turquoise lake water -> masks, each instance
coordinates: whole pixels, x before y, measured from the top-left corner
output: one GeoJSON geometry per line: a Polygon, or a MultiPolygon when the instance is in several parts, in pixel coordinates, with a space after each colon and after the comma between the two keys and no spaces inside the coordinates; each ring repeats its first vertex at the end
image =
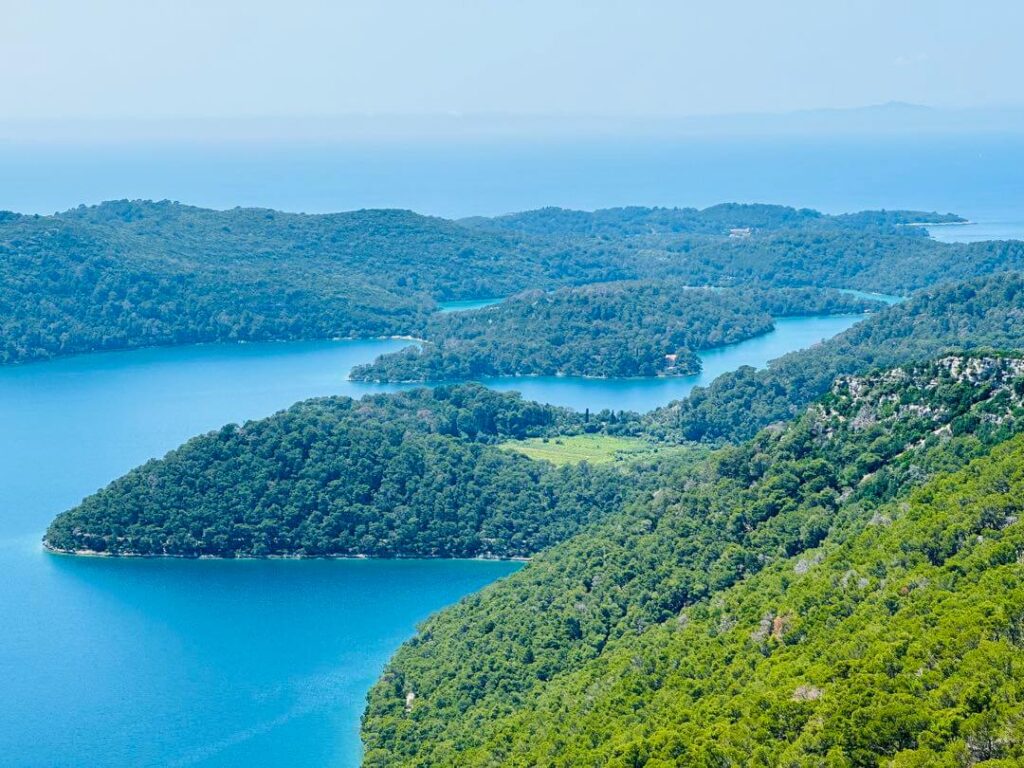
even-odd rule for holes
{"type": "Polygon", "coordinates": [[[929,235],[935,239],[944,242],[979,242],[989,240],[999,240],[1024,239],[1024,209],[1015,214],[1009,213],[995,217],[982,216],[979,220],[964,224],[956,224],[937,226],[928,228],[929,235]]]}
{"type": "Polygon", "coordinates": [[[901,296],[874,292],[862,291],[854,289],[839,289],[840,292],[859,298],[879,301],[885,304],[890,305],[896,304],[902,302],[907,297],[901,296]]]}
{"type": "MultiPolygon", "coordinates": [[[[366,693],[388,657],[425,616],[519,567],[512,563],[461,561],[167,561],[61,557],[45,554],[38,541],[50,518],[137,464],[166,452],[191,436],[231,422],[264,416],[306,397],[338,393],[356,396],[386,388],[346,381],[350,367],[403,345],[399,340],[191,347],[93,355],[0,370],[0,572],[5,576],[0,601],[3,630],[0,636],[0,764],[28,768],[36,766],[357,766],[359,758],[358,724],[366,693]]],[[[495,382],[502,389],[518,388],[541,400],[580,407],[650,408],[686,394],[694,385],[741,364],[761,365],[768,359],[836,333],[860,317],[780,319],[776,332],[704,355],[706,374],[688,379],[618,381],[539,379],[495,382]]]]}
{"type": "Polygon", "coordinates": [[[518,567],[509,563],[455,561],[174,561],[71,558],[46,555],[38,541],[50,517],[143,460],[159,455],[193,435],[235,420],[264,416],[303,397],[340,392],[358,393],[343,379],[353,364],[399,346],[397,341],[195,347],[98,355],[0,370],[0,567],[5,580],[0,593],[0,766],[222,766],[357,765],[359,752],[358,723],[366,692],[389,655],[424,616],[518,567]]]}

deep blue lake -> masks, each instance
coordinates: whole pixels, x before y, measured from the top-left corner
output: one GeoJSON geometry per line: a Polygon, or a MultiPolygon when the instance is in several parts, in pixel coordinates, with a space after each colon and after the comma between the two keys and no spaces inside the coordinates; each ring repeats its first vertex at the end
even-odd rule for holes
{"type": "MultiPolygon", "coordinates": [[[[0,766],[225,766],[358,765],[358,724],[366,692],[388,657],[425,616],[519,567],[511,563],[460,561],[166,561],[60,557],[43,553],[38,541],[50,518],[137,464],[161,455],[191,436],[231,422],[264,416],[306,397],[338,393],[357,395],[383,388],[345,381],[350,367],[403,344],[392,340],[151,349],[80,357],[0,370],[0,572],[5,576],[0,601],[3,630],[0,634],[0,766]]],[[[537,379],[496,382],[503,388],[518,386],[532,397],[577,407],[650,408],[685,394],[697,383],[742,364],[761,365],[768,359],[836,333],[856,321],[856,317],[782,319],[774,333],[704,355],[706,374],[688,379],[618,381],[537,379]]]]}

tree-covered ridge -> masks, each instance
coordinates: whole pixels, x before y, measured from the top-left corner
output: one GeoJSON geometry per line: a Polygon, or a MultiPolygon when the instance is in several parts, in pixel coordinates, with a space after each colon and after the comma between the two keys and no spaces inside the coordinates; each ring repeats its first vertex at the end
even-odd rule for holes
{"type": "Polygon", "coordinates": [[[794,289],[693,289],[675,280],[610,283],[523,293],[497,304],[472,311],[436,315],[427,325],[424,344],[379,357],[374,363],[356,367],[351,374],[353,379],[381,381],[452,381],[492,376],[559,375],[610,377],[689,375],[700,371],[699,351],[744,340],[773,329],[773,316],[860,312],[883,305],[834,290],[794,289]]]}
{"type": "Polygon", "coordinates": [[[782,230],[737,238],[684,236],[676,238],[660,236],[638,251],[642,263],[656,275],[663,264],[671,264],[672,275],[693,284],[740,285],[760,281],[779,286],[831,286],[902,295],[941,283],[1004,271],[1024,269],[1024,241],[997,241],[966,244],[949,244],[906,233],[922,231],[920,227],[904,227],[895,232],[846,229],[820,232],[804,229],[782,230]]]}
{"type": "Polygon", "coordinates": [[[962,221],[957,215],[907,211],[869,211],[831,216],[814,211],[781,206],[727,204],[704,209],[624,208],[590,212],[545,209],[489,219],[472,219],[467,223],[477,228],[592,244],[617,243],[634,255],[637,277],[673,276],[693,285],[746,285],[753,282],[782,286],[841,287],[903,295],[934,284],[1007,270],[1024,270],[1024,243],[1013,241],[947,245],[930,239],[923,224],[962,221]]]}
{"type": "Polygon", "coordinates": [[[682,440],[736,440],[748,437],[769,423],[792,419],[808,404],[825,392],[837,376],[930,359],[950,350],[1024,349],[1024,275],[1008,273],[921,291],[908,300],[876,314],[843,333],[819,345],[781,357],[762,371],[747,367],[722,375],[706,388],[695,389],[688,398],[650,413],[646,429],[664,438],[682,440]]]}
{"type": "MultiPolygon", "coordinates": [[[[810,209],[798,209],[777,205],[725,203],[703,209],[685,208],[641,207],[637,206],[583,211],[551,207],[490,218],[478,217],[462,220],[466,225],[494,231],[508,231],[539,235],[618,237],[648,236],[652,234],[682,234],[729,235],[734,228],[767,231],[798,228],[829,229],[849,228],[883,230],[915,224],[964,222],[963,218],[954,214],[917,211],[867,211],[854,214],[829,215],[810,209]]],[[[925,233],[918,231],[910,234],[920,235],[925,233]]]]}
{"type": "Polygon", "coordinates": [[[619,255],[614,249],[582,248],[566,242],[550,246],[547,241],[509,234],[475,231],[449,220],[398,209],[370,209],[328,214],[297,214],[257,208],[240,208],[218,211],[173,203],[123,200],[73,209],[55,216],[54,221],[73,221],[96,229],[131,246],[134,256],[236,266],[263,261],[322,270],[339,269],[352,279],[355,270],[374,275],[373,284],[390,292],[424,294],[436,300],[471,298],[483,295],[505,295],[538,284],[557,284],[561,281],[589,282],[614,276],[619,255]]]}
{"type": "MultiPolygon", "coordinates": [[[[557,697],[578,679],[652,634],[679,625],[678,617],[713,607],[736,585],[783,562],[802,571],[814,560],[814,548],[890,514],[885,506],[936,474],[956,469],[1022,429],[1024,381],[1019,360],[951,358],[902,372],[840,381],[826,399],[790,426],[766,430],[747,443],[720,451],[710,462],[669,479],[653,494],[628,505],[626,510],[537,556],[525,569],[425,622],[418,636],[400,650],[371,694],[363,729],[367,765],[494,765],[509,761],[514,754],[528,754],[527,765],[632,764],[620,756],[588,761],[592,751],[615,739],[615,730],[573,731],[568,723],[620,702],[637,712],[659,696],[638,684],[633,699],[609,682],[588,687],[573,707],[541,714],[544,696],[557,697]],[[526,722],[535,734],[543,727],[532,719],[534,713],[567,731],[537,741],[544,753],[533,753],[510,732],[526,722]],[[417,698],[408,712],[405,697],[412,690],[417,698]]],[[[695,650],[697,661],[714,650],[713,643],[695,650]]],[[[729,678],[732,690],[743,690],[742,678],[729,678]]],[[[653,675],[648,682],[655,689],[664,678],[653,675]]],[[[648,667],[646,661],[635,668],[640,676],[648,667]]],[[[691,693],[699,695],[700,683],[694,681],[691,693]]]]}
{"type": "Polygon", "coordinates": [[[931,241],[923,224],[962,221],[957,215],[907,211],[869,211],[831,216],[814,211],[781,206],[727,204],[704,209],[624,208],[587,212],[551,208],[494,218],[468,220],[471,227],[593,243],[618,242],[635,254],[638,277],[657,277],[669,274],[693,285],[743,285],[758,281],[778,286],[834,286],[901,295],[928,286],[1009,269],[1024,269],[1024,244],[1017,242],[990,242],[970,244],[948,244],[931,241]]]}
{"type": "Polygon", "coordinates": [[[560,228],[539,232],[491,228],[393,210],[372,210],[322,215],[289,214],[260,209],[208,210],[168,202],[118,201],[47,216],[0,215],[0,365],[82,352],[199,342],[316,339],[357,336],[422,335],[436,301],[512,294],[521,291],[620,280],[677,279],[692,285],[856,288],[897,294],[950,279],[1024,268],[1024,247],[1019,243],[942,244],[925,237],[922,228],[905,224],[937,218],[931,214],[872,212],[835,217],[782,207],[725,205],[699,214],[714,224],[676,227],[673,214],[657,209],[626,209],[637,224],[599,232],[560,228]],[[726,235],[725,224],[736,224],[740,236],[726,235]]]}
{"type": "Polygon", "coordinates": [[[521,237],[469,230],[452,222],[401,211],[368,211],[316,216],[251,209],[214,211],[175,204],[119,201],[45,217],[8,215],[0,219],[0,363],[18,362],[65,354],[152,345],[223,341],[285,340],[408,334],[421,329],[438,299],[507,294],[527,288],[624,277],[617,258],[600,249],[529,242],[521,237]]]}
{"type": "MultiPolygon", "coordinates": [[[[614,468],[555,467],[497,447],[500,441],[599,428],[595,420],[584,425],[584,417],[473,385],[353,399],[338,397],[306,401],[269,418],[228,427],[191,440],[161,460],[153,460],[123,476],[53,521],[45,537],[46,546],[60,552],[92,551],[114,555],[218,556],[524,557],[567,537],[581,526],[613,512],[648,481],[640,477],[627,479],[614,468]]],[[[626,471],[638,473],[645,468],[630,465],[626,471]]]]}
{"type": "Polygon", "coordinates": [[[1024,763],[1024,566],[1020,561],[1024,546],[1024,441],[1018,437],[956,474],[939,477],[900,503],[879,508],[870,524],[856,526],[817,549],[778,564],[706,602],[622,642],[591,664],[546,686],[530,708],[518,711],[492,728],[484,745],[459,752],[459,765],[520,764],[554,766],[604,765],[657,767],[682,765],[807,766],[986,766],[1006,768],[1024,763]]]}
{"type": "Polygon", "coordinates": [[[77,225],[46,226],[35,220],[16,226],[0,227],[0,363],[24,362],[65,354],[121,349],[151,345],[174,345],[215,341],[287,340],[396,334],[424,320],[432,304],[424,297],[398,295],[336,274],[305,274],[280,266],[213,265],[176,262],[135,262],[135,257],[77,225]]]}

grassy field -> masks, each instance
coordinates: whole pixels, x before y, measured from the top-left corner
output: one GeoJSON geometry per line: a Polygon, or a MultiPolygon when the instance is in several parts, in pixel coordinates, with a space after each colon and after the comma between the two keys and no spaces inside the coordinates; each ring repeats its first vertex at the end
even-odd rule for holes
{"type": "Polygon", "coordinates": [[[662,453],[679,452],[679,446],[658,446],[641,439],[587,434],[554,438],[537,438],[509,441],[502,444],[502,448],[520,453],[536,460],[544,460],[556,465],[574,464],[586,461],[591,464],[605,464],[615,462],[625,462],[652,458],[662,453]]]}

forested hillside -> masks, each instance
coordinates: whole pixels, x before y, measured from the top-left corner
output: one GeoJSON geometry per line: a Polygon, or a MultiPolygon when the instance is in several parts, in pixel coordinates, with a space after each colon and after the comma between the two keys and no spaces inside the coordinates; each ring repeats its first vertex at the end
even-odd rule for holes
{"type": "MultiPolygon", "coordinates": [[[[689,208],[651,208],[638,206],[582,211],[552,207],[488,218],[478,217],[462,220],[465,225],[487,230],[526,233],[538,235],[570,235],[612,237],[632,237],[656,234],[680,234],[729,235],[731,230],[748,228],[762,232],[802,228],[824,231],[844,228],[883,231],[905,231],[907,224],[916,224],[962,222],[964,218],[951,214],[917,211],[870,211],[853,214],[829,215],[810,209],[798,209],[777,205],[724,203],[703,209],[689,208]]],[[[907,234],[920,236],[926,233],[918,229],[907,234]]]]}
{"type": "Polygon", "coordinates": [[[210,210],[166,202],[121,201],[74,209],[55,217],[57,221],[82,224],[129,245],[133,256],[184,259],[200,264],[238,266],[251,263],[299,267],[322,278],[338,270],[350,280],[362,276],[363,282],[396,293],[421,293],[440,300],[507,294],[531,285],[564,279],[588,282],[613,276],[618,255],[614,249],[580,248],[568,242],[549,247],[546,241],[508,234],[474,231],[448,220],[397,209],[365,210],[319,215],[294,214],[264,209],[210,210]]]}
{"type": "Polygon", "coordinates": [[[427,325],[424,344],[380,357],[374,363],[353,369],[353,379],[381,381],[452,381],[492,376],[557,375],[611,377],[687,375],[700,371],[699,351],[743,340],[771,330],[776,316],[862,312],[885,305],[834,290],[798,289],[693,289],[675,280],[608,283],[519,294],[499,304],[472,311],[436,315],[427,325]]]}
{"type": "Polygon", "coordinates": [[[867,212],[839,217],[775,206],[717,206],[707,210],[624,209],[607,213],[535,212],[499,221],[459,223],[397,210],[371,210],[325,215],[290,214],[258,209],[215,211],[166,202],[117,201],[49,216],[0,215],[0,365],[82,352],[198,342],[280,340],[392,335],[422,335],[437,301],[508,295],[521,291],[619,280],[674,279],[691,285],[855,288],[899,294],[947,280],[1024,268],[1024,246],[1017,242],[950,245],[931,241],[915,223],[947,220],[951,216],[910,212],[867,212]]]}
{"type": "Polygon", "coordinates": [[[967,765],[1007,768],[1024,763],[1021,675],[1024,610],[1024,526],[1019,521],[1024,483],[1024,442],[1017,439],[958,474],[940,478],[912,495],[907,503],[881,508],[877,522],[799,558],[780,563],[722,595],[719,601],[697,607],[611,648],[598,662],[545,688],[534,706],[503,721],[483,748],[458,751],[460,766],[526,763],[551,766],[806,765],[957,767],[967,765]]]}
{"type": "Polygon", "coordinates": [[[967,245],[938,243],[927,237],[926,227],[907,225],[962,220],[955,215],[907,211],[870,211],[832,216],[805,209],[798,210],[781,206],[725,204],[704,209],[624,208],[587,212],[558,209],[544,209],[490,219],[472,219],[468,223],[477,228],[595,244],[617,242],[635,254],[638,276],[660,277],[668,273],[692,285],[729,285],[759,282],[779,286],[842,287],[901,295],[942,282],[1011,269],[1024,269],[1024,244],[1017,242],[984,242],[967,245]]]}
{"type": "Polygon", "coordinates": [[[637,475],[639,468],[592,468],[588,465],[556,467],[495,446],[499,441],[599,428],[597,422],[571,412],[524,401],[516,394],[499,394],[475,385],[351,399],[338,397],[307,401],[271,417],[196,437],[165,457],[137,468],[53,521],[45,537],[46,546],[59,552],[89,551],[114,555],[239,556],[524,557],[568,537],[586,523],[612,513],[653,480],[637,475]]]}
{"type": "Polygon", "coordinates": [[[826,398],[789,427],[762,431],[753,441],[720,452],[698,472],[681,473],[652,495],[541,555],[522,571],[432,618],[394,658],[372,693],[363,728],[367,766],[524,764],[533,765],[850,765],[962,765],[1021,755],[1020,624],[1024,611],[1020,565],[1024,446],[1016,439],[986,459],[993,446],[1016,435],[1023,425],[1024,365],[1017,359],[950,357],[931,364],[840,381],[826,398]]]}
{"type": "Polygon", "coordinates": [[[1024,278],[1018,272],[944,285],[920,292],[903,303],[885,309],[838,336],[809,349],[785,355],[761,371],[747,367],[722,375],[706,388],[695,389],[688,398],[649,413],[646,429],[668,439],[720,441],[745,439],[767,424],[793,418],[809,403],[826,391],[837,376],[930,359],[948,350],[1024,349],[1024,278]]]}
{"type": "Polygon", "coordinates": [[[507,294],[527,288],[624,277],[616,258],[599,248],[580,249],[568,244],[549,246],[512,236],[472,231],[448,221],[400,211],[361,211],[332,215],[310,216],[252,209],[213,211],[175,204],[120,201],[48,217],[0,215],[0,362],[17,362],[79,352],[198,342],[310,339],[407,334],[419,330],[440,299],[507,294]]]}

